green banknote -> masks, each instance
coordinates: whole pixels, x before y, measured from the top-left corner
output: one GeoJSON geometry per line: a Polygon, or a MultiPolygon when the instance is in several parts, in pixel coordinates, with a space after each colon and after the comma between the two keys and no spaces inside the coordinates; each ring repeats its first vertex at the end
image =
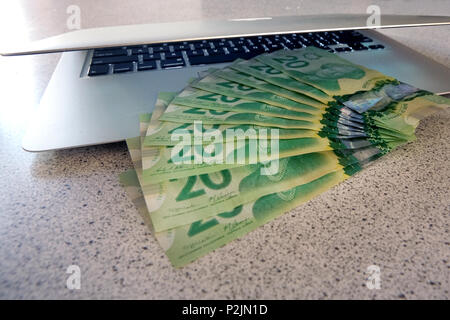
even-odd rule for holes
{"type": "MultiPolygon", "coordinates": [[[[185,132],[191,135],[192,139],[187,144],[194,144],[194,123],[183,123],[162,121],[162,125],[156,130],[152,132],[144,138],[144,145],[149,146],[173,146],[184,142],[172,138],[172,134],[177,131],[185,132]]],[[[228,141],[231,139],[257,139],[259,130],[266,129],[266,127],[250,125],[223,125],[219,124],[209,125],[204,124],[197,130],[204,133],[218,130],[223,137],[223,141],[228,141]],[[248,133],[246,137],[227,135],[226,133],[228,129],[234,132],[241,130],[248,133]]],[[[280,128],[278,138],[281,140],[287,139],[310,138],[319,137],[318,132],[313,130],[301,129],[284,129],[280,128]]],[[[333,134],[326,134],[327,137],[339,139],[352,139],[368,136],[363,132],[358,133],[343,130],[344,132],[333,134]]],[[[270,130],[268,133],[268,137],[270,140],[270,130]]]]}
{"type": "Polygon", "coordinates": [[[161,182],[157,184],[148,182],[142,177],[141,162],[141,137],[145,135],[149,125],[151,117],[147,114],[140,116],[140,137],[127,139],[127,144],[148,208],[154,208],[155,210],[150,209],[153,222],[151,226],[156,225],[158,230],[163,230],[195,221],[199,219],[213,215],[221,209],[228,210],[254,198],[257,193],[264,194],[270,193],[273,189],[267,187],[270,182],[280,191],[301,183],[306,183],[334,170],[341,169],[343,165],[358,162],[357,158],[332,151],[317,153],[313,153],[281,160],[281,165],[278,161],[275,169],[271,163],[265,165],[261,164],[250,165],[229,170],[223,170],[217,173],[192,176],[182,179],[173,179],[161,182]],[[263,170],[279,171],[268,175],[263,174],[263,170]]]}
{"type": "MultiPolygon", "coordinates": [[[[241,166],[247,164],[258,162],[262,159],[269,161],[277,157],[281,159],[291,156],[295,156],[312,152],[317,152],[330,150],[355,149],[373,146],[377,146],[377,141],[372,141],[363,137],[350,139],[332,139],[328,137],[316,137],[280,140],[278,142],[278,152],[272,152],[271,141],[267,140],[267,146],[254,139],[247,140],[240,145],[235,141],[231,144],[231,151],[228,151],[227,143],[214,145],[208,144],[199,146],[186,143],[187,149],[184,148],[184,144],[173,147],[162,146],[153,148],[154,154],[148,154],[146,167],[143,174],[145,179],[154,183],[175,178],[180,178],[194,175],[210,173],[241,166]],[[217,150],[217,152],[209,158],[208,155],[217,150]],[[200,162],[195,160],[200,158],[200,162]],[[175,156],[177,160],[173,160],[175,156]]],[[[187,141],[194,141],[190,139],[187,141]]],[[[385,143],[389,141],[382,141],[385,143]]]]}
{"type": "MultiPolygon", "coordinates": [[[[171,103],[159,120],[182,123],[193,123],[196,121],[206,124],[244,125],[248,124],[273,128],[292,129],[300,129],[313,130],[324,133],[324,136],[332,137],[338,134],[343,135],[359,133],[364,133],[364,126],[359,123],[350,122],[340,118],[338,116],[307,120],[299,120],[267,116],[260,113],[249,113],[241,112],[223,111],[212,109],[202,109],[198,106],[194,108],[177,105],[171,103]]],[[[210,108],[215,107],[212,104],[210,108]]]]}
{"type": "Polygon", "coordinates": [[[317,100],[298,92],[286,89],[277,85],[275,85],[247,74],[240,72],[230,68],[215,70],[212,74],[217,77],[221,78],[237,83],[257,89],[264,92],[269,92],[277,95],[300,103],[305,105],[309,107],[315,107],[319,109],[323,109],[323,103],[317,100]]]}
{"type": "MultiPolygon", "coordinates": [[[[145,136],[150,135],[159,128],[163,124],[160,122],[160,118],[165,111],[167,107],[170,103],[178,94],[174,92],[159,92],[152,115],[151,120],[146,129],[145,136]]],[[[140,123],[140,125],[145,127],[145,123],[140,123]]]]}
{"type": "MultiPolygon", "coordinates": [[[[127,140],[127,145],[141,185],[148,208],[155,208],[155,203],[157,208],[152,214],[155,226],[162,230],[195,221],[201,218],[213,215],[221,209],[225,210],[232,209],[236,206],[252,199],[257,192],[261,194],[270,193],[271,189],[267,188],[268,182],[277,183],[276,188],[281,190],[301,183],[305,183],[319,177],[328,172],[341,168],[343,163],[355,162],[354,157],[346,158],[343,154],[339,157],[332,151],[314,154],[308,154],[303,157],[294,157],[288,164],[286,159],[281,161],[281,167],[277,160],[277,169],[270,165],[256,164],[219,172],[216,174],[192,176],[184,179],[173,179],[156,184],[147,182],[143,179],[140,167],[141,159],[141,139],[138,137],[127,140]],[[276,170],[281,172],[261,176],[263,170],[276,170]],[[218,184],[216,178],[222,176],[225,180],[218,184]],[[239,185],[238,180],[245,179],[239,185]],[[205,200],[210,205],[204,206],[205,200]],[[197,190],[207,190],[204,193],[197,190]],[[269,179],[264,179],[267,175],[269,179]],[[234,190],[239,186],[239,190],[234,190]],[[193,179],[197,181],[193,183],[193,179]]],[[[151,121],[149,115],[145,114],[140,117],[140,131],[141,137],[145,135],[151,121]]]]}
{"type": "Polygon", "coordinates": [[[252,101],[239,98],[225,96],[220,94],[210,92],[190,87],[186,87],[172,102],[173,104],[196,108],[224,111],[229,111],[241,113],[256,113],[269,116],[298,120],[316,120],[321,119],[321,115],[317,113],[310,113],[308,108],[303,111],[296,111],[282,108],[256,101],[252,101]]]}
{"type": "Polygon", "coordinates": [[[258,164],[223,170],[207,174],[192,176],[182,179],[173,179],[163,182],[157,186],[153,185],[146,185],[142,186],[147,205],[149,209],[155,230],[160,231],[187,224],[214,215],[218,212],[232,210],[237,206],[251,201],[276,190],[280,192],[301,184],[305,184],[322,176],[327,173],[338,170],[343,169],[343,164],[352,162],[352,157],[346,158],[341,158],[331,151],[319,153],[313,153],[285,158],[267,165],[258,164]],[[264,175],[263,171],[269,171],[269,175],[264,175]]]}
{"type": "Polygon", "coordinates": [[[436,112],[448,108],[450,105],[450,99],[427,92],[421,90],[420,92],[404,97],[400,100],[393,101],[386,105],[383,109],[379,110],[369,109],[364,116],[365,121],[373,126],[379,127],[397,133],[408,135],[413,135],[416,128],[419,123],[423,118],[427,117],[436,112]]]}
{"type": "Polygon", "coordinates": [[[196,145],[168,147],[155,147],[153,156],[148,158],[148,166],[143,172],[144,179],[154,183],[166,180],[179,178],[201,174],[205,174],[241,166],[247,164],[274,160],[307,153],[325,151],[334,149],[329,139],[318,137],[313,138],[303,138],[284,140],[279,140],[275,150],[272,146],[272,141],[268,140],[266,145],[259,140],[252,141],[252,140],[241,143],[235,142],[228,145],[219,143],[211,145],[196,145]]]}
{"type": "Polygon", "coordinates": [[[301,82],[311,85],[324,92],[332,97],[339,96],[343,96],[361,91],[367,91],[377,87],[380,83],[395,82],[397,81],[393,78],[379,72],[359,65],[354,64],[336,55],[314,47],[308,47],[303,49],[293,50],[280,50],[269,54],[257,56],[256,59],[281,71],[301,82]]]}
{"type": "MultiPolygon", "coordinates": [[[[152,123],[149,127],[143,142],[143,155],[144,168],[147,168],[146,159],[154,156],[156,151],[151,147],[160,146],[173,146],[183,142],[172,139],[172,133],[183,131],[192,135],[192,140],[186,143],[190,144],[193,143],[194,127],[194,123],[184,123],[180,120],[176,122],[159,121],[159,117],[166,109],[174,94],[164,93],[157,100],[153,114],[152,123]],[[148,146],[150,150],[145,150],[148,146]]],[[[224,141],[228,141],[230,137],[233,139],[240,139],[241,136],[226,135],[227,130],[234,132],[242,130],[248,134],[243,137],[245,139],[256,139],[258,134],[253,134],[266,127],[247,124],[232,125],[222,124],[204,124],[196,129],[203,133],[215,131],[219,131],[224,141]]],[[[290,139],[319,137],[317,131],[306,129],[287,129],[279,128],[278,135],[278,139],[290,139]]],[[[363,132],[357,132],[354,128],[352,129],[345,125],[340,125],[338,130],[334,133],[327,133],[326,136],[331,138],[346,139],[350,139],[360,137],[367,137],[363,132]]],[[[184,99],[185,104],[191,104],[184,99]]],[[[215,104],[211,104],[213,108],[215,104]]]]}
{"type": "Polygon", "coordinates": [[[312,105],[298,102],[276,94],[276,93],[265,91],[220,78],[212,74],[211,74],[191,83],[191,86],[196,88],[230,97],[234,97],[253,101],[257,101],[287,109],[296,111],[300,111],[304,112],[307,108],[310,113],[317,113],[322,114],[327,107],[326,105],[317,101],[312,105]]]}
{"type": "MultiPolygon", "coordinates": [[[[181,267],[191,262],[213,250],[253,230],[266,222],[295,207],[337,184],[359,170],[360,166],[354,165],[327,174],[306,184],[300,185],[287,190],[268,194],[260,197],[256,200],[236,207],[229,211],[226,211],[212,217],[196,221],[190,224],[155,233],[155,237],[163,248],[172,264],[176,267],[181,267]]],[[[147,208],[137,175],[135,171],[131,170],[121,174],[120,179],[122,184],[148,226],[152,227],[149,212],[147,208]]],[[[135,149],[139,150],[139,139],[136,139],[135,149]]]]}
{"type": "MultiPolygon", "coordinates": [[[[308,95],[324,103],[329,104],[330,102],[334,102],[334,98],[328,95],[314,87],[298,81],[282,72],[255,59],[249,60],[238,60],[229,67],[237,71],[249,74],[264,81],[276,84],[281,87],[308,95]]],[[[334,108],[328,108],[326,112],[337,115],[349,121],[361,122],[362,118],[360,114],[350,109],[339,106],[337,109],[334,105],[334,108]]],[[[241,83],[245,84],[245,77],[242,77],[241,83]]],[[[229,77],[230,81],[233,78],[229,77]]]]}
{"type": "MultiPolygon", "coordinates": [[[[176,141],[175,148],[152,146],[151,151],[145,154],[145,168],[143,173],[144,179],[155,183],[173,178],[181,178],[194,175],[206,174],[261,161],[261,151],[266,160],[272,160],[276,157],[283,158],[313,152],[343,149],[354,149],[376,145],[381,141],[365,139],[364,135],[350,139],[339,129],[334,138],[329,134],[321,136],[318,131],[313,137],[279,140],[278,148],[278,155],[269,149],[264,149],[262,144],[254,139],[257,135],[256,131],[245,131],[241,129],[240,137],[248,136],[252,138],[244,141],[240,146],[233,138],[240,130],[232,131],[231,138],[227,131],[224,139],[216,143],[214,138],[205,143],[192,144],[195,131],[193,126],[191,131],[186,130],[185,124],[180,124],[181,128],[170,132],[171,142],[176,141]],[[179,159],[174,162],[174,155],[179,159]],[[256,153],[255,144],[259,147],[256,153]],[[174,139],[177,135],[181,140],[174,139]],[[253,132],[253,136],[247,133],[253,132]],[[236,161],[239,157],[242,161],[236,161]],[[234,143],[228,144],[229,140],[234,143]],[[188,139],[183,139],[187,135],[188,139]]],[[[200,129],[201,137],[204,132],[200,124],[200,129]]],[[[222,132],[218,131],[218,135],[222,138],[222,132]]],[[[306,133],[311,137],[312,130],[306,133]]],[[[163,134],[166,142],[168,135],[163,134]]],[[[268,142],[268,148],[272,144],[268,142]]],[[[272,138],[269,133],[268,138],[272,138]]]]}
{"type": "MultiPolygon", "coordinates": [[[[310,130],[305,130],[301,133],[310,136],[314,136],[312,140],[304,139],[281,142],[280,157],[298,155],[299,150],[306,146],[303,152],[313,152],[333,149],[356,148],[366,147],[371,143],[375,145],[379,144],[383,145],[390,150],[398,145],[411,140],[406,137],[400,137],[393,135],[385,134],[382,127],[371,131],[365,130],[346,132],[346,127],[337,124],[333,134],[327,133],[323,136],[318,133],[315,136],[310,130]],[[327,138],[328,143],[323,140],[315,139],[319,137],[327,138]],[[346,137],[352,137],[349,134],[355,135],[354,139],[343,139],[346,137]],[[363,138],[372,138],[370,139],[357,139],[356,137],[363,138]],[[317,145],[311,145],[312,142],[317,145]],[[373,139],[374,135],[377,139],[373,139]],[[310,145],[303,145],[307,143],[310,145]]],[[[218,163],[211,166],[211,162],[182,164],[171,161],[173,154],[173,149],[157,147],[153,146],[143,157],[145,162],[144,176],[154,182],[157,182],[172,178],[180,178],[196,174],[205,174],[235,167],[251,162],[249,158],[245,158],[245,163],[239,163],[227,161],[227,156],[233,153],[233,158],[236,159],[237,150],[227,152],[224,149],[223,160],[218,163]]],[[[184,122],[188,121],[186,117],[182,115],[178,119],[170,118],[171,120],[181,122],[178,126],[174,127],[175,130],[159,131],[159,137],[165,141],[171,136],[171,144],[161,142],[157,145],[176,145],[179,143],[173,143],[172,134],[177,131],[183,131],[187,126],[184,122]]],[[[204,154],[204,148],[198,149],[192,148],[187,152],[183,149],[178,151],[181,159],[192,160],[195,155],[204,154]]],[[[192,137],[193,126],[191,131],[185,130],[191,137],[186,144],[193,142],[192,137]]],[[[249,143],[246,142],[242,150],[247,154],[249,143]]],[[[215,115],[210,118],[216,122],[217,118],[215,115]]],[[[193,111],[207,112],[207,111],[198,109],[193,111]]],[[[228,141],[228,134],[223,141],[228,141]]],[[[195,115],[192,120],[199,118],[195,115]]],[[[326,130],[331,130],[327,126],[326,130]]],[[[168,124],[166,121],[162,124],[168,124]]],[[[160,129],[165,125],[161,125],[160,129]]],[[[219,132],[221,136],[223,132],[219,132]]]]}
{"type": "Polygon", "coordinates": [[[229,66],[229,68],[265,81],[274,85],[296,92],[306,95],[319,101],[325,104],[334,100],[333,98],[317,88],[301,82],[274,68],[273,67],[255,59],[245,60],[239,59],[229,66]]]}
{"type": "Polygon", "coordinates": [[[411,141],[415,140],[415,130],[420,120],[436,111],[444,109],[450,105],[450,100],[416,88],[404,83],[386,83],[369,91],[360,92],[340,98],[340,103],[347,108],[354,110],[362,114],[362,124],[368,136],[376,137],[380,137],[385,140],[390,140],[395,139],[407,141],[411,141]]]}
{"type": "MultiPolygon", "coordinates": [[[[324,114],[325,119],[320,115],[312,115],[306,112],[302,112],[294,111],[272,106],[264,103],[253,101],[249,101],[238,98],[229,97],[214,93],[210,93],[202,90],[188,87],[179,94],[172,102],[174,104],[196,108],[220,111],[231,111],[239,113],[254,113],[264,115],[271,117],[277,117],[295,120],[319,121],[322,124],[336,127],[338,122],[348,130],[354,132],[358,131],[363,133],[364,127],[364,120],[355,121],[343,118],[335,114],[324,114]]],[[[333,137],[333,134],[328,134],[327,136],[333,137]]],[[[330,131],[326,127],[324,130],[330,131]]],[[[185,117],[179,117],[179,119],[184,118],[185,117]]]]}
{"type": "Polygon", "coordinates": [[[304,120],[298,120],[274,117],[272,117],[257,113],[242,112],[222,111],[211,109],[204,109],[180,106],[171,103],[159,120],[183,123],[189,122],[200,121],[205,124],[250,124],[260,126],[272,127],[288,129],[304,129],[320,131],[324,126],[318,119],[304,120]]]}
{"type": "MultiPolygon", "coordinates": [[[[140,126],[141,132],[140,130],[141,139],[140,137],[141,147],[142,169],[145,170],[151,167],[153,163],[154,159],[154,155],[159,152],[159,148],[145,143],[146,136],[150,136],[155,132],[159,131],[162,125],[160,118],[167,108],[167,107],[176,95],[176,93],[170,92],[159,92],[154,108],[153,112],[148,122],[141,121],[140,126]]],[[[145,120],[144,118],[141,120],[145,120]]]]}
{"type": "MultiPolygon", "coordinates": [[[[224,96],[256,101],[263,102],[270,105],[278,106],[282,108],[291,109],[295,105],[297,111],[305,112],[307,110],[311,113],[320,113],[324,118],[320,121],[324,124],[329,124],[327,120],[330,118],[337,118],[338,122],[347,126],[346,131],[350,132],[359,131],[354,128],[355,123],[352,117],[345,119],[342,111],[337,109],[334,106],[328,107],[323,104],[319,107],[309,107],[292,100],[281,97],[273,93],[245,86],[241,84],[231,81],[227,81],[210,74],[201,79],[190,83],[193,87],[214,93],[220,94],[224,96]]],[[[334,134],[335,130],[331,132],[334,134]]]]}
{"type": "MultiPolygon", "coordinates": [[[[215,216],[172,229],[155,233],[156,238],[174,267],[181,267],[218,248],[233,240],[246,234],[269,221],[309,200],[339,183],[345,180],[352,174],[358,171],[359,167],[348,167],[345,169],[332,172],[309,183],[292,188],[283,192],[273,193],[259,198],[255,201],[241,205],[227,212],[223,212],[215,216]]],[[[140,185],[135,171],[128,171],[120,176],[121,182],[141,213],[145,213],[143,196],[139,191],[140,185]]]]}
{"type": "MultiPolygon", "coordinates": [[[[173,178],[156,184],[153,180],[143,178],[141,170],[137,169],[146,202],[150,212],[155,229],[159,231],[190,223],[202,218],[208,217],[218,212],[232,209],[239,205],[253,200],[274,190],[283,191],[297,185],[307,183],[329,172],[342,169],[346,166],[358,164],[381,155],[381,150],[369,144],[370,147],[356,143],[348,143],[345,148],[357,150],[338,150],[304,154],[270,162],[264,164],[260,163],[229,169],[177,179],[173,178]]],[[[128,147],[134,163],[137,168],[139,162],[140,138],[127,139],[128,147]]],[[[141,121],[141,127],[146,126],[141,121]]]]}
{"type": "MultiPolygon", "coordinates": [[[[172,134],[175,132],[185,132],[191,135],[192,139],[186,144],[193,144],[194,142],[194,123],[183,123],[162,121],[162,125],[158,129],[153,131],[144,138],[144,145],[149,146],[173,146],[183,142],[172,138],[172,134]]],[[[197,130],[203,133],[210,132],[217,130],[220,132],[225,142],[231,139],[257,139],[259,130],[268,129],[264,127],[251,125],[234,125],[212,124],[210,125],[204,124],[197,129],[197,130]],[[248,135],[244,137],[239,135],[238,136],[226,135],[227,130],[234,132],[241,130],[248,133],[248,135]]],[[[317,131],[304,129],[283,129],[279,128],[279,139],[289,139],[318,137],[317,131]]],[[[268,137],[271,137],[269,130],[268,137]]]]}
{"type": "MultiPolygon", "coordinates": [[[[151,183],[145,178],[141,179],[144,196],[156,231],[169,229],[196,221],[226,210],[230,210],[239,205],[257,198],[265,194],[271,193],[275,190],[283,191],[297,185],[309,182],[325,174],[342,168],[342,162],[351,162],[351,158],[341,158],[331,151],[319,153],[311,153],[299,156],[284,158],[278,161],[272,161],[265,165],[261,163],[223,170],[207,174],[196,175],[180,179],[171,179],[157,184],[151,183]]],[[[128,141],[129,149],[135,148],[139,140],[134,141],[128,141]]]]}

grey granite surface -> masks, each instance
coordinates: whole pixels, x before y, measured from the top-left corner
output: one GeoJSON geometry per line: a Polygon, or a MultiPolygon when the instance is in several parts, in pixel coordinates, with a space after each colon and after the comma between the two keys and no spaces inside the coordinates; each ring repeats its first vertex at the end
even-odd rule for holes
{"type": "MultiPolygon", "coordinates": [[[[37,154],[27,153],[19,146],[28,120],[27,115],[37,104],[58,60],[58,54],[29,57],[0,58],[0,298],[100,298],[258,298],[327,298],[449,299],[450,285],[449,189],[450,185],[450,109],[423,121],[417,131],[417,141],[398,149],[347,181],[249,234],[213,252],[182,269],[174,269],[143,222],[118,182],[118,175],[132,166],[125,145],[121,143],[37,154]],[[381,290],[370,290],[365,286],[366,270],[369,265],[378,265],[381,270],[381,290]],[[78,265],[81,270],[81,290],[66,289],[68,265],[78,265]]],[[[217,1],[128,1],[126,5],[121,1],[21,0],[1,3],[1,19],[1,39],[16,37],[35,39],[65,32],[66,6],[75,3],[82,8],[82,27],[120,24],[213,18],[330,12],[364,12],[368,4],[379,4],[384,13],[450,14],[449,1],[342,1],[338,2],[296,1],[217,1]]],[[[446,65],[450,65],[449,27],[383,31],[392,37],[446,65]]]]}

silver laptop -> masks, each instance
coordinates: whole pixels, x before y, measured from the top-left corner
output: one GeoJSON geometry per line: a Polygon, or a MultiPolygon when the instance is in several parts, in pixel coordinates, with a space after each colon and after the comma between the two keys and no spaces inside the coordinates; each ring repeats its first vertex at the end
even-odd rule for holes
{"type": "MultiPolygon", "coordinates": [[[[367,26],[367,15],[327,15],[323,16],[269,17],[220,21],[205,21],[125,26],[81,30],[31,43],[21,48],[9,48],[2,51],[2,55],[11,55],[64,52],[38,107],[23,141],[23,148],[28,151],[42,151],[116,142],[138,135],[138,117],[140,113],[151,112],[158,92],[181,90],[186,84],[188,79],[212,66],[221,67],[238,58],[248,59],[265,52],[314,46],[336,53],[353,62],[373,68],[418,87],[440,94],[450,93],[450,69],[398,43],[374,30],[375,26],[367,26]]],[[[450,17],[382,15],[379,28],[424,26],[450,24],[450,17]]]]}

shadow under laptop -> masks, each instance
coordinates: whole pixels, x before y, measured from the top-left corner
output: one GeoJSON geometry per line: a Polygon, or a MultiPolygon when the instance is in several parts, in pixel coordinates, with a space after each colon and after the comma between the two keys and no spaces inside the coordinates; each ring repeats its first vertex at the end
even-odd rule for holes
{"type": "Polygon", "coordinates": [[[33,177],[40,179],[48,179],[92,177],[94,175],[113,175],[116,177],[121,173],[126,170],[133,167],[125,142],[112,143],[99,145],[36,153],[31,166],[30,172],[33,177]]]}

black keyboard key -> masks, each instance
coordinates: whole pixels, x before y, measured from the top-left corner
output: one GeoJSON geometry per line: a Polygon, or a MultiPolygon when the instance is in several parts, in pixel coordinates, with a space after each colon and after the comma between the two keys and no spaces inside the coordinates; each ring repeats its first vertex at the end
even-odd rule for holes
{"type": "Polygon", "coordinates": [[[204,56],[204,54],[203,50],[190,50],[186,52],[187,56],[190,57],[204,56]]]}
{"type": "Polygon", "coordinates": [[[240,37],[242,38],[233,39],[232,42],[235,46],[245,46],[252,45],[250,38],[246,38],[240,37]]]}
{"type": "Polygon", "coordinates": [[[212,41],[213,44],[215,49],[226,47],[230,45],[229,41],[225,41],[226,40],[222,41],[212,41]]]}
{"type": "Polygon", "coordinates": [[[109,66],[107,65],[91,65],[90,68],[89,72],[89,76],[94,76],[103,75],[107,74],[109,70],[109,66]]]}
{"type": "Polygon", "coordinates": [[[265,43],[266,43],[265,38],[261,37],[263,36],[259,36],[257,37],[252,37],[248,38],[254,46],[255,45],[259,45],[265,43]]]}
{"type": "Polygon", "coordinates": [[[191,57],[189,60],[191,65],[209,64],[218,63],[231,62],[235,60],[241,56],[234,54],[226,54],[228,55],[216,56],[203,56],[191,57]]]}
{"type": "Polygon", "coordinates": [[[339,37],[340,37],[341,42],[346,43],[350,43],[361,42],[365,37],[359,33],[355,33],[348,31],[347,32],[341,33],[339,37]]]}
{"type": "Polygon", "coordinates": [[[184,66],[185,64],[184,60],[182,58],[179,58],[175,59],[170,59],[162,60],[161,63],[161,68],[171,68],[184,66]]]}
{"type": "Polygon", "coordinates": [[[138,66],[138,71],[149,70],[156,69],[156,62],[154,61],[143,61],[143,63],[139,63],[138,66]]]}
{"type": "Polygon", "coordinates": [[[370,45],[369,48],[372,49],[382,49],[385,47],[382,45],[378,44],[376,45],[370,45]]]}
{"type": "Polygon", "coordinates": [[[258,43],[265,44],[272,43],[273,38],[269,36],[262,36],[262,41],[261,41],[258,43]]]}
{"type": "Polygon", "coordinates": [[[245,49],[243,47],[239,46],[234,46],[236,47],[231,47],[227,48],[230,54],[231,53],[240,53],[245,52],[245,49]]]}
{"type": "Polygon", "coordinates": [[[113,73],[120,73],[124,72],[133,71],[133,63],[129,62],[127,63],[119,63],[114,65],[113,73]]]}
{"type": "Polygon", "coordinates": [[[336,39],[334,38],[332,38],[328,39],[328,40],[330,44],[328,45],[336,45],[341,43],[336,39]]]}
{"type": "Polygon", "coordinates": [[[174,52],[175,51],[181,51],[190,50],[190,45],[186,42],[187,43],[177,44],[173,45],[174,52]]]}
{"type": "Polygon", "coordinates": [[[350,38],[346,38],[341,41],[341,43],[344,43],[350,45],[357,43],[361,43],[361,40],[363,39],[350,38]]]}
{"type": "Polygon", "coordinates": [[[294,47],[295,48],[297,49],[306,47],[303,43],[302,41],[297,41],[299,40],[295,41],[292,42],[294,47]]]}
{"type": "Polygon", "coordinates": [[[134,55],[130,56],[121,56],[111,57],[97,58],[93,58],[92,60],[92,64],[96,65],[103,64],[107,64],[124,63],[129,62],[138,61],[138,56],[134,55]]]}
{"type": "Polygon", "coordinates": [[[357,31],[336,31],[331,33],[331,35],[338,43],[342,43],[349,44],[349,45],[362,42],[366,39],[369,39],[357,31]]]}
{"type": "Polygon", "coordinates": [[[160,60],[161,58],[161,54],[159,53],[156,53],[152,54],[144,54],[143,56],[143,60],[145,61],[149,61],[160,60]]]}
{"type": "Polygon", "coordinates": [[[359,43],[360,44],[356,44],[352,46],[352,49],[356,51],[368,50],[368,47],[365,46],[359,43]]]}
{"type": "Polygon", "coordinates": [[[208,54],[211,56],[221,55],[225,55],[226,54],[224,50],[224,48],[220,48],[216,49],[211,49],[207,50],[208,54]]]}
{"type": "Polygon", "coordinates": [[[300,35],[299,40],[303,45],[307,46],[311,46],[313,43],[310,39],[303,35],[300,35]]]}
{"type": "Polygon", "coordinates": [[[291,50],[296,48],[294,44],[291,42],[283,42],[282,45],[288,49],[290,49],[291,50]]]}
{"type": "Polygon", "coordinates": [[[107,49],[99,50],[95,49],[94,52],[93,57],[98,58],[108,57],[119,56],[125,56],[129,53],[128,52],[126,49],[107,49]]]}
{"type": "Polygon", "coordinates": [[[269,36],[265,38],[266,42],[269,43],[278,44],[284,40],[279,36],[269,36]]]}
{"type": "Polygon", "coordinates": [[[247,46],[247,49],[251,52],[258,53],[258,54],[266,52],[266,49],[260,45],[253,45],[251,46],[247,46]]]}
{"type": "Polygon", "coordinates": [[[283,38],[292,42],[297,41],[298,41],[297,35],[295,34],[285,34],[287,35],[283,35],[283,38]]]}
{"type": "Polygon", "coordinates": [[[348,32],[352,35],[351,36],[360,38],[364,37],[360,32],[353,30],[352,30],[348,32]]]}
{"type": "Polygon", "coordinates": [[[347,47],[340,47],[333,49],[337,52],[347,52],[351,51],[351,48],[347,47]]]}
{"type": "Polygon", "coordinates": [[[334,31],[329,33],[330,38],[332,38],[336,40],[338,40],[340,36],[339,35],[337,32],[334,31]]]}
{"type": "Polygon", "coordinates": [[[153,53],[160,53],[165,52],[165,53],[170,51],[170,47],[166,45],[162,45],[164,46],[158,46],[150,47],[153,49],[153,53]]]}
{"type": "Polygon", "coordinates": [[[318,40],[314,40],[312,45],[315,47],[326,50],[330,49],[327,47],[329,46],[327,46],[323,43],[318,40]]]}
{"type": "Polygon", "coordinates": [[[210,49],[211,47],[210,43],[205,41],[201,41],[203,42],[197,42],[193,43],[194,49],[197,50],[206,49],[210,49]]]}
{"type": "Polygon", "coordinates": [[[335,44],[335,41],[331,40],[333,39],[324,38],[320,38],[319,41],[326,46],[335,44]]]}
{"type": "Polygon", "coordinates": [[[133,55],[144,54],[148,54],[148,52],[149,52],[147,47],[143,47],[142,46],[138,47],[132,47],[130,48],[133,55]]]}
{"type": "Polygon", "coordinates": [[[167,59],[171,59],[182,58],[182,56],[181,52],[177,51],[179,52],[169,52],[165,54],[165,58],[167,59]]]}
{"type": "Polygon", "coordinates": [[[268,47],[269,52],[273,52],[284,48],[282,46],[281,44],[266,44],[267,49],[268,47]]]}

